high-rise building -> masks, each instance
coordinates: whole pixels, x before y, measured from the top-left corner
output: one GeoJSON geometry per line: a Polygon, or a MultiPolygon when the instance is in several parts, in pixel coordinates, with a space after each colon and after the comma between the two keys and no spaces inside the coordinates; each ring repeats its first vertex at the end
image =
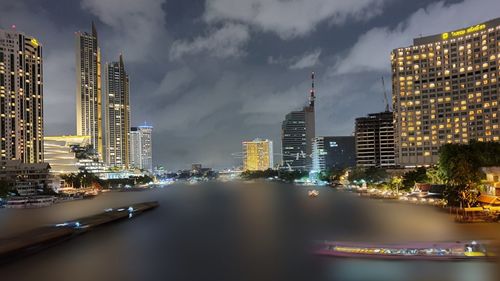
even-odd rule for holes
{"type": "Polygon", "coordinates": [[[105,141],[106,145],[105,151],[106,164],[111,167],[125,168],[129,168],[129,160],[130,154],[129,150],[130,144],[129,138],[130,132],[130,114],[129,91],[129,78],[125,70],[123,58],[121,54],[118,62],[107,63],[105,70],[105,81],[106,99],[105,105],[106,109],[105,114],[105,126],[106,136],[105,141]]]}
{"type": "Polygon", "coordinates": [[[44,132],[43,123],[43,78],[42,55],[42,45],[34,38],[13,30],[0,30],[0,160],[19,160],[23,163],[43,163],[43,136],[44,132]]]}
{"type": "Polygon", "coordinates": [[[312,140],[315,136],[315,113],[314,104],[315,100],[314,81],[314,71],[311,76],[312,80],[312,86],[310,92],[309,103],[300,110],[291,112],[286,115],[285,119],[282,123],[282,132],[281,137],[282,143],[282,166],[295,170],[301,170],[303,171],[312,169],[312,140]]]}
{"type": "Polygon", "coordinates": [[[90,136],[92,146],[102,160],[104,151],[103,146],[102,111],[101,80],[101,58],[100,49],[98,45],[98,41],[97,32],[94,23],[92,23],[92,33],[80,32],[76,32],[76,121],[77,135],[84,136],[90,136]]]}
{"type": "Polygon", "coordinates": [[[366,117],[356,118],[355,125],[356,160],[356,165],[359,167],[376,167],[383,168],[395,166],[394,128],[393,121],[393,113],[388,111],[384,112],[370,114],[366,117]]]}
{"type": "Polygon", "coordinates": [[[273,145],[271,140],[265,139],[258,139],[258,138],[251,141],[246,141],[242,142],[243,150],[243,171],[262,171],[273,168],[273,145]]]}
{"type": "Polygon", "coordinates": [[[416,38],[411,46],[395,49],[391,52],[393,99],[396,141],[396,154],[397,164],[401,166],[415,166],[435,164],[438,159],[438,149],[445,143],[467,143],[471,140],[486,141],[499,141],[500,136],[498,108],[500,53],[500,18],[462,29],[431,36],[416,38]]]}
{"type": "Polygon", "coordinates": [[[355,138],[352,136],[325,136],[323,137],[315,137],[313,140],[313,170],[318,171],[323,171],[327,172],[331,170],[341,170],[345,168],[356,166],[356,159],[355,138]]]}
{"type": "Polygon", "coordinates": [[[152,126],[142,125],[144,126],[132,127],[130,133],[130,166],[134,168],[142,169],[151,172],[153,171],[152,152],[152,126]]]}

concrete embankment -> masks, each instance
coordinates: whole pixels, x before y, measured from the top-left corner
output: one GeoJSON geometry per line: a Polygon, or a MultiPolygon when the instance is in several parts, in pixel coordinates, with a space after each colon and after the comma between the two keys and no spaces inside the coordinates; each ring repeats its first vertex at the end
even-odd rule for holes
{"type": "Polygon", "coordinates": [[[141,213],[155,208],[159,205],[158,202],[147,202],[116,208],[107,209],[103,212],[98,214],[69,221],[53,225],[45,226],[11,237],[0,239],[0,264],[38,251],[73,237],[90,231],[96,227],[136,216],[141,213]]]}

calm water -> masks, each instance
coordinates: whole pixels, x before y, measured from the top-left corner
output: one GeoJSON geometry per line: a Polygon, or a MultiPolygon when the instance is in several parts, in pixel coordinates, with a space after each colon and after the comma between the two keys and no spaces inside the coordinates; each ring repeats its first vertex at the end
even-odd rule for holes
{"type": "Polygon", "coordinates": [[[307,197],[307,188],[287,185],[253,184],[205,184],[201,185],[176,186],[141,192],[113,192],[101,195],[95,199],[58,204],[48,208],[25,210],[0,209],[0,237],[41,225],[63,221],[99,212],[106,208],[153,200],[159,201],[161,207],[130,220],[106,226],[37,254],[0,267],[0,280],[239,280],[465,280],[484,281],[494,280],[495,264],[473,262],[415,262],[352,260],[311,257],[307,250],[308,243],[315,239],[372,241],[431,241],[484,238],[460,230],[446,214],[440,213],[431,208],[361,199],[326,188],[319,188],[320,196],[314,199],[307,197]]]}

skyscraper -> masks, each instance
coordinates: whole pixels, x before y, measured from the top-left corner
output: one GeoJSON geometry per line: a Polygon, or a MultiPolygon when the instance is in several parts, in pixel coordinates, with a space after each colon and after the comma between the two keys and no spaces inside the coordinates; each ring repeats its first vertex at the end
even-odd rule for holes
{"type": "Polygon", "coordinates": [[[101,56],[98,44],[97,32],[94,23],[92,23],[92,33],[80,32],[76,32],[76,119],[77,135],[84,136],[90,136],[92,146],[102,160],[104,151],[103,146],[102,113],[101,80],[101,56]]]}
{"type": "Polygon", "coordinates": [[[144,126],[132,127],[130,133],[130,166],[136,168],[146,170],[150,172],[154,171],[153,170],[152,153],[152,126],[142,125],[144,126]]]}
{"type": "Polygon", "coordinates": [[[394,128],[393,121],[393,113],[389,111],[370,114],[366,117],[356,118],[355,125],[356,159],[356,165],[359,167],[374,167],[385,168],[395,166],[394,128]]]}
{"type": "Polygon", "coordinates": [[[315,100],[314,81],[314,71],[311,76],[312,82],[309,99],[309,103],[300,110],[291,112],[286,115],[285,119],[282,123],[282,132],[281,136],[282,144],[282,165],[291,169],[304,171],[312,169],[312,141],[315,136],[315,113],[314,104],[315,100]]]}
{"type": "Polygon", "coordinates": [[[105,152],[107,165],[113,167],[128,168],[130,155],[129,149],[130,145],[129,137],[130,131],[130,114],[129,91],[129,78],[125,70],[123,58],[121,54],[118,62],[113,62],[106,64],[105,73],[105,84],[106,94],[105,105],[106,109],[105,118],[105,122],[106,136],[105,141],[106,145],[105,152]]]}
{"type": "Polygon", "coordinates": [[[355,155],[355,138],[352,136],[325,136],[323,137],[315,137],[313,140],[313,170],[320,171],[341,170],[345,168],[356,166],[355,155]]]}
{"type": "Polygon", "coordinates": [[[242,142],[243,152],[243,171],[263,171],[272,168],[274,164],[273,161],[273,146],[272,141],[265,139],[255,139],[252,141],[246,141],[242,142]]]}
{"type": "Polygon", "coordinates": [[[0,30],[0,160],[19,160],[24,163],[43,163],[43,79],[42,56],[42,46],[36,39],[14,30],[0,30]]]}
{"type": "Polygon", "coordinates": [[[415,166],[435,164],[439,158],[438,150],[445,143],[467,143],[471,140],[486,141],[500,141],[500,135],[498,105],[500,84],[499,80],[500,50],[500,17],[490,21],[462,29],[425,37],[416,38],[411,46],[394,49],[391,54],[394,119],[395,123],[397,165],[403,166],[415,166]]]}

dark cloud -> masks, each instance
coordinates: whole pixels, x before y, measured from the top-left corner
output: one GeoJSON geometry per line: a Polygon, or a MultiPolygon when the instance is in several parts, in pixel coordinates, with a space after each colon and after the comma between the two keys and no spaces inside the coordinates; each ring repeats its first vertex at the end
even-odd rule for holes
{"type": "Polygon", "coordinates": [[[241,151],[241,141],[260,137],[273,139],[277,152],[280,146],[280,124],[287,112],[301,107],[307,102],[310,70],[317,72],[317,135],[348,135],[352,133],[354,117],[384,109],[380,76],[390,80],[389,55],[391,49],[411,44],[412,38],[465,26],[497,17],[500,4],[497,0],[434,1],[362,0],[303,0],[291,1],[269,0],[82,0],[78,1],[36,0],[0,0],[0,26],[4,28],[16,23],[17,29],[39,38],[44,46],[45,112],[46,134],[74,134],[75,105],[74,31],[89,30],[91,19],[96,21],[104,62],[114,60],[122,51],[131,81],[132,124],[136,125],[146,121],[154,126],[154,161],[171,169],[185,168],[194,161],[220,168],[240,164],[230,153],[241,151]]]}

